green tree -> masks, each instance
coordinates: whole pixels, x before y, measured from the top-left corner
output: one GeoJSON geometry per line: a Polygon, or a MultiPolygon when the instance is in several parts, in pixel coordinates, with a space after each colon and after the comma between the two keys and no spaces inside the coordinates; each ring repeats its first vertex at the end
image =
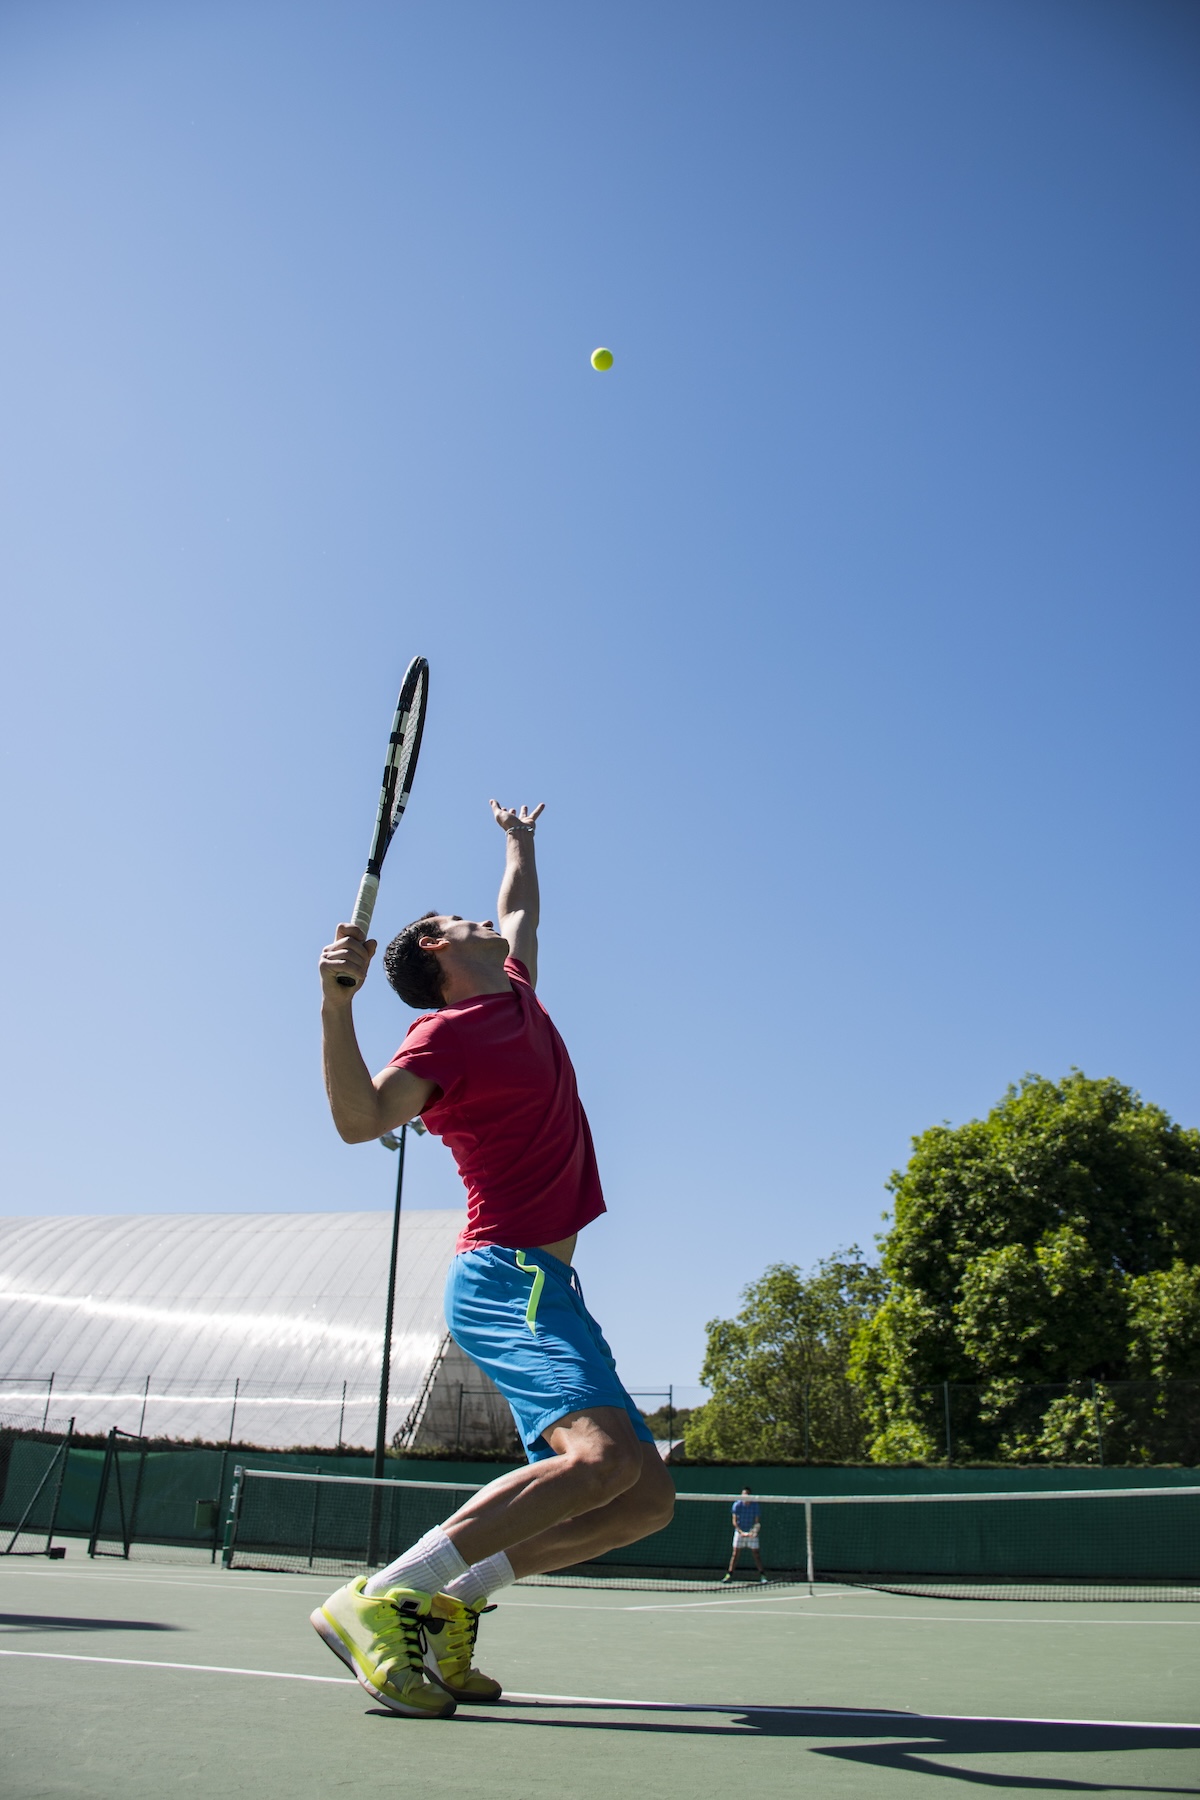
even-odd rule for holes
{"type": "Polygon", "coordinates": [[[681,1439],[694,1408],[678,1408],[670,1409],[664,1405],[651,1412],[643,1412],[643,1418],[657,1440],[669,1438],[675,1440],[681,1439]]]}
{"type": "Polygon", "coordinates": [[[857,1335],[852,1361],[873,1425],[872,1454],[881,1460],[942,1454],[942,1383],[973,1384],[984,1390],[960,1451],[983,1456],[1072,1455],[1094,1441],[1101,1420],[1091,1383],[1200,1374],[1200,1132],[1184,1129],[1115,1079],[1090,1080],[1077,1070],[1058,1084],[1030,1075],[986,1116],[958,1128],[938,1126],[917,1137],[908,1167],[893,1175],[894,1222],[882,1245],[888,1295],[857,1335]],[[1012,1410],[1025,1383],[1076,1387],[1022,1420],[1012,1410]]]}
{"type": "Polygon", "coordinates": [[[701,1380],[713,1391],[711,1399],[691,1414],[683,1435],[688,1456],[724,1460],[857,1460],[864,1455],[863,1421],[856,1391],[846,1372],[854,1335],[883,1298],[879,1271],[867,1264],[856,1246],[841,1255],[825,1259],[807,1276],[794,1265],[774,1264],[743,1292],[744,1307],[734,1320],[711,1320],[701,1380]]]}

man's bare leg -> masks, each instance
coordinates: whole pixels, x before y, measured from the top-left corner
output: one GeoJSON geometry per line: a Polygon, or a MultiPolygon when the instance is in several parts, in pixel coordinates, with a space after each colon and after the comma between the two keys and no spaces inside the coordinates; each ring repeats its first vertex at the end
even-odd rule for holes
{"type": "Polygon", "coordinates": [[[397,1585],[431,1593],[445,1589],[468,1604],[514,1577],[508,1551],[571,1523],[578,1526],[591,1515],[604,1512],[605,1518],[539,1549],[519,1572],[568,1564],[579,1557],[636,1540],[666,1523],[673,1507],[673,1485],[655,1450],[638,1439],[625,1408],[599,1408],[567,1415],[545,1434],[556,1454],[502,1477],[475,1494],[461,1509],[393,1562],[371,1576],[363,1591],[372,1598],[397,1585]],[[538,1561],[546,1553],[558,1561],[538,1561]]]}
{"type": "Polygon", "coordinates": [[[507,1554],[516,1577],[554,1571],[637,1541],[671,1522],[675,1497],[674,1485],[656,1446],[640,1443],[643,1471],[634,1486],[608,1504],[554,1526],[535,1537],[509,1548],[507,1554]]]}
{"type": "Polygon", "coordinates": [[[624,1408],[598,1408],[568,1415],[544,1434],[556,1455],[501,1477],[477,1493],[442,1526],[458,1553],[469,1565],[539,1539],[567,1523],[582,1525],[585,1515],[607,1510],[628,1494],[627,1505],[612,1514],[606,1527],[596,1526],[597,1536],[629,1530],[629,1536],[615,1535],[607,1548],[630,1542],[667,1522],[674,1490],[656,1449],[639,1441],[624,1408]],[[658,1464],[657,1480],[646,1474],[650,1456],[658,1464]],[[651,1521],[633,1529],[642,1516],[651,1521]]]}

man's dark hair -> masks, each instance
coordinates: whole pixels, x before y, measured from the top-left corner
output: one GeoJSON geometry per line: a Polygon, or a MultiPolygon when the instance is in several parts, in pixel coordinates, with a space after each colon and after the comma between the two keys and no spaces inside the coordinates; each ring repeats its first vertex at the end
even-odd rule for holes
{"type": "Polygon", "coordinates": [[[421,946],[420,938],[438,935],[429,923],[442,916],[435,912],[427,912],[401,930],[387,946],[384,955],[384,966],[388,982],[407,1005],[421,1011],[439,1010],[445,1003],[439,958],[421,946]]]}

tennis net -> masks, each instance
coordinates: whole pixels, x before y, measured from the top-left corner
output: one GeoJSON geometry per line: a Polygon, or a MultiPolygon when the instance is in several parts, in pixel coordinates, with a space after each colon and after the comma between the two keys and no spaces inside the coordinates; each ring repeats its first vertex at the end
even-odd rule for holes
{"type": "MultiPolygon", "coordinates": [[[[1200,1486],[906,1496],[759,1496],[761,1557],[769,1583],[858,1585],[944,1597],[1200,1600],[1200,1486]]],[[[477,1489],[471,1485],[329,1476],[238,1467],[225,1528],[224,1565],[354,1576],[393,1560],[427,1530],[450,1516],[477,1489]]],[[[731,1506],[740,1495],[680,1494],[672,1524],[633,1545],[557,1573],[528,1579],[541,1583],[705,1590],[722,1585],[732,1548],[731,1506]]],[[[747,1550],[740,1551],[734,1582],[760,1579],[747,1550]]]]}

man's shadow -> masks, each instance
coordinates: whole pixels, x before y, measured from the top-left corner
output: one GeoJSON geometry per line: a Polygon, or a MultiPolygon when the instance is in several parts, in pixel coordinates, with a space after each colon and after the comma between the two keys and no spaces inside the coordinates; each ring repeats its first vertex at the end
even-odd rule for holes
{"type": "MultiPolygon", "coordinates": [[[[1075,1757],[1141,1751],[1200,1751],[1200,1728],[1040,1722],[1004,1718],[979,1720],[872,1711],[773,1710],[731,1706],[692,1712],[657,1703],[647,1716],[630,1719],[638,1704],[602,1706],[502,1701],[486,1707],[460,1707],[454,1722],[501,1724],[531,1729],[753,1739],[822,1740],[812,1744],[812,1753],[867,1767],[931,1775],[991,1787],[1070,1793],[1200,1794],[1200,1785],[1158,1786],[1115,1780],[1092,1781],[948,1766],[931,1758],[1059,1754],[1075,1757]],[[562,1716],[585,1712],[612,1717],[562,1716]],[[829,1739],[862,1741],[829,1743],[829,1739]]],[[[396,1718],[380,1709],[370,1709],[374,1716],[396,1718]]]]}
{"type": "Polygon", "coordinates": [[[105,1632],[110,1631],[174,1631],[180,1628],[170,1624],[140,1620],[15,1613],[0,1613],[0,1630],[105,1632]]]}

